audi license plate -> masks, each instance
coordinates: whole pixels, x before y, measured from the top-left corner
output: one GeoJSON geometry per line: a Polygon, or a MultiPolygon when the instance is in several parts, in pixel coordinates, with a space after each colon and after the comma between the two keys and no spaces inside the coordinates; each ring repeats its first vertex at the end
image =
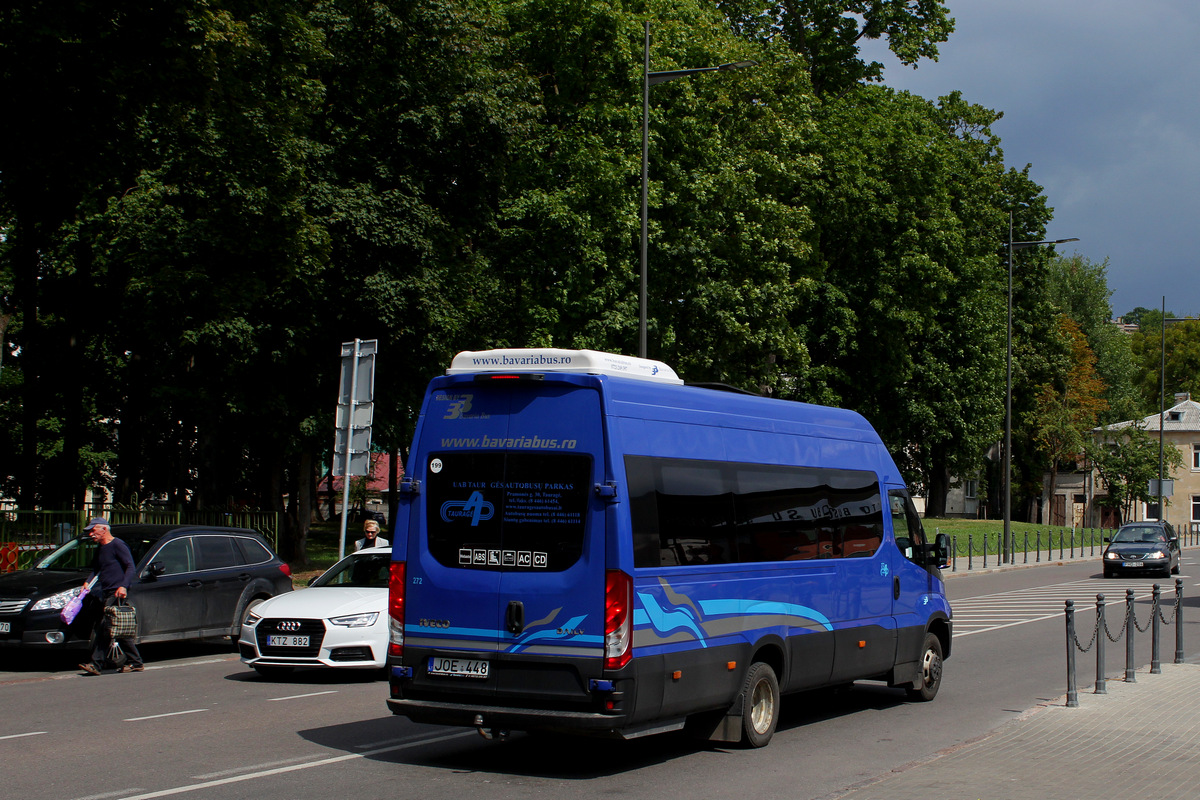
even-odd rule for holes
{"type": "Polygon", "coordinates": [[[1127,568],[1134,567],[1143,567],[1143,561],[1124,561],[1122,566],[1127,568]]]}
{"type": "Polygon", "coordinates": [[[435,675],[445,675],[485,679],[489,674],[489,660],[475,660],[440,657],[429,657],[428,664],[428,674],[435,675]]]}
{"type": "Polygon", "coordinates": [[[0,633],[11,633],[11,626],[9,622],[0,622],[0,633]]]}
{"type": "Polygon", "coordinates": [[[305,635],[269,635],[267,638],[267,645],[271,647],[305,647],[309,646],[309,636],[305,635]]]}

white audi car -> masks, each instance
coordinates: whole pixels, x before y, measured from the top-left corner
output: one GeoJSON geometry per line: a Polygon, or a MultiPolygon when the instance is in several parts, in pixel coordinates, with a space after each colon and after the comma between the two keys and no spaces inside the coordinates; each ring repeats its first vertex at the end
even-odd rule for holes
{"type": "Polygon", "coordinates": [[[385,665],[388,640],[387,602],[391,557],[391,548],[372,548],[349,554],[310,583],[308,587],[269,599],[251,608],[242,625],[238,644],[241,660],[264,676],[281,676],[297,667],[329,667],[355,669],[382,669],[385,665]]]}

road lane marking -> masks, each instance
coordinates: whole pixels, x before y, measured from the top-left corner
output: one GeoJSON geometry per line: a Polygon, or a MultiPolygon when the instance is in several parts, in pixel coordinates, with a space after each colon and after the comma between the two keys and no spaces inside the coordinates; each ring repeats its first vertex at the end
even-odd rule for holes
{"type": "MultiPolygon", "coordinates": [[[[1152,595],[1152,586],[1144,583],[1126,583],[1109,579],[1086,579],[1078,581],[1029,588],[959,599],[950,601],[954,612],[954,637],[958,638],[1053,619],[1064,619],[1066,599],[1076,601],[1076,615],[1091,611],[1094,616],[1096,594],[1104,594],[1106,607],[1111,614],[1124,614],[1125,589],[1134,589],[1136,601],[1147,601],[1152,595]]],[[[1162,607],[1174,606],[1173,586],[1163,586],[1161,596],[1162,607]]]]}
{"type": "Polygon", "coordinates": [[[155,719],[205,712],[210,709],[193,709],[187,710],[147,716],[132,718],[128,718],[122,721],[128,722],[141,721],[155,719]]]}
{"type": "Polygon", "coordinates": [[[252,771],[256,771],[313,760],[323,755],[319,753],[252,765],[210,773],[190,776],[196,780],[208,780],[230,776],[252,771]]]}
{"type": "Polygon", "coordinates": [[[411,742],[404,745],[379,747],[357,754],[348,754],[306,763],[268,769],[242,775],[218,779],[125,797],[123,800],[149,800],[232,784],[277,775],[364,758],[388,752],[404,750],[423,745],[434,744],[458,738],[477,737],[476,731],[463,731],[411,742]]]}
{"type": "Polygon", "coordinates": [[[304,694],[289,696],[274,698],[268,698],[267,702],[273,702],[287,700],[299,699],[337,693],[337,690],[329,690],[325,691],[304,694]]]}
{"type": "Polygon", "coordinates": [[[13,739],[46,734],[48,732],[42,731],[37,731],[33,732],[21,733],[0,736],[0,740],[13,739]]]}

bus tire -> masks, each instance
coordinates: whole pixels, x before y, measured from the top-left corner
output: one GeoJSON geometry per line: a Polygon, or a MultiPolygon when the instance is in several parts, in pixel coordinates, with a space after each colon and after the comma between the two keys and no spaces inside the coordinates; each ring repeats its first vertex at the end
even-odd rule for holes
{"type": "Polygon", "coordinates": [[[743,734],[743,743],[750,747],[758,748],[768,744],[776,730],[780,713],[780,693],[778,681],[774,671],[767,663],[755,662],[748,671],[744,688],[744,704],[742,720],[743,734]]]}
{"type": "Polygon", "coordinates": [[[922,649],[920,664],[920,670],[918,679],[911,688],[906,689],[909,699],[924,702],[931,701],[936,697],[942,680],[943,666],[943,652],[940,640],[935,634],[927,631],[922,649]]]}

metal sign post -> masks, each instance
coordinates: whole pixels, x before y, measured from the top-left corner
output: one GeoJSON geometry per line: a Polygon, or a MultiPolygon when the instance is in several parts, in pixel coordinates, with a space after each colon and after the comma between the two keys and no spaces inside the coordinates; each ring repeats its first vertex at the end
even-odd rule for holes
{"type": "Polygon", "coordinates": [[[344,557],[349,507],[350,476],[367,476],[370,472],[370,447],[373,406],[374,363],[379,340],[356,340],[341,344],[341,363],[333,467],[334,474],[340,474],[343,479],[342,510],[339,543],[339,560],[344,557]]]}

